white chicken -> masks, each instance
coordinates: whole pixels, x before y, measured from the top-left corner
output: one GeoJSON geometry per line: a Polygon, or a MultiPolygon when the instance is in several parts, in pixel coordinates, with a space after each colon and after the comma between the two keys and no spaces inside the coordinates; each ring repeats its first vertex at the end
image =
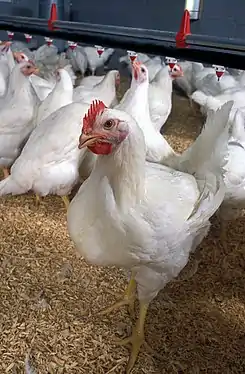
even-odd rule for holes
{"type": "Polygon", "coordinates": [[[52,42],[52,39],[48,38],[46,38],[46,43],[40,46],[38,49],[34,51],[34,61],[38,68],[39,68],[41,75],[42,78],[46,78],[50,73],[56,69],[59,60],[58,49],[52,42]]]}
{"type": "Polygon", "coordinates": [[[224,168],[225,170],[224,179],[226,190],[225,197],[219,212],[221,220],[221,237],[224,248],[227,248],[227,221],[235,219],[240,215],[241,209],[245,209],[245,125],[245,119],[244,90],[229,90],[230,93],[219,95],[215,97],[209,96],[200,91],[195,91],[192,96],[194,101],[198,103],[201,107],[203,112],[207,114],[212,110],[218,110],[222,104],[234,98],[234,103],[229,118],[231,125],[230,136],[228,144],[228,148],[227,163],[224,168]]]}
{"type": "Polygon", "coordinates": [[[91,88],[89,87],[79,86],[74,89],[73,98],[73,102],[85,102],[89,104],[95,99],[103,97],[103,101],[105,101],[108,106],[114,105],[117,99],[116,96],[116,88],[120,83],[120,76],[118,70],[110,70],[105,76],[101,82],[91,88]]]}
{"type": "MultiPolygon", "coordinates": [[[[195,86],[196,90],[200,90],[204,92],[205,94],[210,95],[216,95],[220,94],[224,92],[228,89],[235,88],[239,86],[239,84],[234,77],[233,77],[227,72],[222,76],[220,80],[218,80],[215,71],[213,70],[214,71],[210,73],[201,78],[198,76],[195,82],[195,86]]],[[[206,69],[208,68],[203,68],[206,69]]]]}
{"type": "Polygon", "coordinates": [[[149,100],[149,84],[148,71],[145,65],[142,64],[135,60],[132,65],[133,69],[132,79],[130,88],[125,94],[120,103],[116,108],[127,112],[135,119],[143,131],[145,138],[147,160],[153,162],[161,162],[176,154],[166,140],[154,126],[150,117],[149,100]]]}
{"type": "Polygon", "coordinates": [[[149,99],[149,107],[151,119],[153,124],[157,131],[161,131],[160,130],[167,120],[171,112],[172,106],[172,84],[173,80],[184,75],[181,67],[179,64],[175,64],[171,69],[168,65],[163,67],[156,75],[152,81],[149,87],[148,95],[149,99]]]}
{"type": "Polygon", "coordinates": [[[80,72],[83,77],[88,67],[88,63],[87,56],[84,51],[84,48],[80,46],[74,46],[72,45],[68,47],[66,51],[66,55],[70,62],[74,71],[76,72],[80,72]]]}
{"type": "Polygon", "coordinates": [[[105,49],[101,55],[98,54],[97,49],[96,47],[86,46],[88,47],[84,47],[84,51],[87,57],[88,63],[88,67],[93,75],[95,75],[96,69],[105,65],[106,61],[107,62],[114,52],[114,49],[111,48],[105,49]]]}
{"type": "Polygon", "coordinates": [[[222,203],[225,191],[222,176],[222,167],[228,136],[228,128],[227,121],[231,105],[227,104],[218,112],[210,114],[206,124],[206,130],[209,135],[207,141],[212,150],[207,159],[205,147],[196,149],[182,171],[177,171],[164,166],[145,162],[146,152],[144,136],[140,128],[132,117],[126,113],[115,109],[107,109],[102,102],[94,102],[83,121],[82,133],[79,140],[79,149],[87,148],[99,156],[90,176],[83,184],[69,206],[67,216],[69,233],[77,249],[86,261],[94,265],[123,267],[131,271],[131,279],[125,298],[103,312],[104,314],[123,305],[131,304],[134,299],[134,290],[136,282],[140,307],[139,317],[133,330],[131,337],[125,339],[121,344],[133,344],[126,372],[130,374],[144,340],[144,324],[149,304],[166,284],[176,277],[188,262],[189,255],[202,240],[207,233],[210,226],[209,220],[222,203]],[[219,129],[220,137],[212,138],[212,132],[216,125],[219,129]],[[188,174],[189,170],[194,175],[188,174]]]}
{"type": "Polygon", "coordinates": [[[56,194],[61,196],[66,206],[69,204],[68,195],[73,187],[79,181],[79,175],[78,170],[87,152],[86,150],[80,151],[77,146],[77,140],[79,136],[81,127],[81,120],[90,105],[78,103],[72,103],[61,108],[53,113],[41,122],[33,131],[25,145],[20,155],[11,167],[11,175],[0,183],[0,195],[14,194],[13,195],[23,194],[31,190],[35,192],[38,203],[39,201],[39,196],[45,196],[49,194],[56,194]]]}
{"type": "Polygon", "coordinates": [[[37,103],[37,99],[29,80],[30,75],[36,72],[36,67],[30,62],[24,62],[16,65],[12,71],[9,82],[9,89],[8,93],[1,104],[0,114],[1,118],[0,129],[0,164],[4,172],[4,177],[8,177],[9,173],[8,169],[19,155],[24,143],[33,129],[33,120],[37,103]]]}
{"type": "Polygon", "coordinates": [[[37,116],[35,122],[36,126],[43,120],[49,116],[53,112],[54,112],[60,108],[73,102],[73,86],[72,81],[68,72],[64,69],[57,69],[56,76],[57,82],[55,86],[51,92],[40,105],[37,111],[37,116]]]}
{"type": "Polygon", "coordinates": [[[21,62],[28,61],[28,58],[23,53],[17,52],[13,52],[12,54],[11,46],[11,42],[4,42],[0,44],[0,97],[3,97],[7,92],[8,85],[9,81],[9,77],[12,71],[15,66],[15,60],[17,63],[21,62]]]}

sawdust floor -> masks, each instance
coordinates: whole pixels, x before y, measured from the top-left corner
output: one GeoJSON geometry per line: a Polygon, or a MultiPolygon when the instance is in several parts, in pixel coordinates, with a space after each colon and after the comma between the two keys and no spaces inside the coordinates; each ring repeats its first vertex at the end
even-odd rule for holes
{"type": "MultiPolygon", "coordinates": [[[[129,333],[131,326],[130,318],[124,309],[107,317],[97,316],[96,312],[114,301],[117,294],[121,294],[126,284],[126,278],[123,271],[113,269],[91,267],[77,257],[66,230],[66,214],[61,198],[46,197],[38,209],[35,205],[35,198],[31,195],[0,198],[1,241],[0,250],[0,327],[1,331],[0,352],[0,373],[24,373],[24,363],[26,354],[31,350],[36,373],[103,374],[124,373],[129,350],[113,345],[114,338],[123,337],[129,333]]],[[[168,285],[151,304],[146,324],[146,340],[157,353],[157,357],[143,348],[133,373],[184,373],[188,374],[209,373],[245,373],[245,296],[244,283],[245,257],[244,220],[237,221],[229,227],[227,252],[222,248],[219,238],[219,223],[215,218],[210,234],[197,251],[188,266],[177,280],[168,285]],[[195,274],[188,280],[184,279],[191,274],[195,274]]],[[[165,127],[168,140],[179,150],[184,149],[196,136],[200,128],[201,118],[189,105],[187,99],[174,95],[174,111],[165,127]]]]}

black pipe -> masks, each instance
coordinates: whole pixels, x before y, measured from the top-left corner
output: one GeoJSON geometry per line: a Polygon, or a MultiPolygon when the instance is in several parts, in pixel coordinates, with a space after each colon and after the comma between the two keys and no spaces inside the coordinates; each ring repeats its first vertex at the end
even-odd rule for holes
{"type": "Polygon", "coordinates": [[[134,28],[111,26],[72,22],[58,21],[53,24],[58,28],[54,31],[48,30],[47,20],[35,18],[7,16],[0,16],[0,17],[0,29],[16,32],[22,32],[45,36],[49,36],[57,39],[70,40],[77,42],[102,45],[108,47],[118,48],[156,55],[174,57],[188,60],[221,65],[238,69],[245,69],[245,41],[236,39],[222,38],[200,35],[190,35],[186,40],[191,45],[187,48],[176,48],[175,37],[177,33],[156,30],[138,29],[134,28]]]}

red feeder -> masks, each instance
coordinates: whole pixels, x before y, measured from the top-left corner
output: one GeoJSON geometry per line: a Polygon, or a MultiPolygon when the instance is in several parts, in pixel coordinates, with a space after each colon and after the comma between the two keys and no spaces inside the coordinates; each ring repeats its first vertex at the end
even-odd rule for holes
{"type": "Polygon", "coordinates": [[[77,46],[77,43],[70,41],[68,41],[68,45],[69,47],[73,52],[76,48],[77,46]]]}
{"type": "Polygon", "coordinates": [[[177,59],[176,58],[166,57],[166,62],[169,66],[171,70],[172,70],[176,63],[177,63],[177,59]]]}
{"type": "Polygon", "coordinates": [[[97,48],[97,52],[99,56],[100,58],[102,54],[103,54],[104,50],[105,49],[101,46],[99,46],[95,45],[96,50],[97,48]]]}
{"type": "Polygon", "coordinates": [[[191,34],[190,21],[190,12],[186,9],[184,12],[181,23],[180,29],[178,33],[176,35],[176,46],[179,48],[185,48],[187,47],[186,42],[186,36],[190,35],[191,34]]]}
{"type": "Polygon", "coordinates": [[[48,37],[44,37],[45,40],[47,45],[50,47],[52,45],[53,41],[54,40],[48,37]]]}
{"type": "Polygon", "coordinates": [[[215,70],[216,75],[218,79],[218,82],[223,75],[224,75],[225,71],[226,70],[224,66],[218,65],[213,65],[213,67],[215,70]]]}
{"type": "Polygon", "coordinates": [[[27,43],[30,43],[32,39],[32,35],[28,34],[24,34],[25,38],[27,43]]]}
{"type": "Polygon", "coordinates": [[[57,21],[58,17],[57,16],[57,8],[56,3],[52,3],[50,13],[50,17],[48,21],[48,26],[49,30],[53,31],[54,29],[55,31],[55,28],[53,24],[53,23],[57,21]]]}
{"type": "Polygon", "coordinates": [[[137,56],[135,55],[136,56],[131,55],[129,56],[132,63],[134,62],[137,56]]]}
{"type": "Polygon", "coordinates": [[[14,32],[8,31],[7,32],[8,38],[11,40],[13,40],[14,34],[14,32]]]}
{"type": "Polygon", "coordinates": [[[137,53],[133,51],[127,51],[129,57],[131,61],[131,63],[133,63],[137,57],[137,53]]]}
{"type": "Polygon", "coordinates": [[[216,71],[216,75],[218,79],[218,82],[223,75],[225,73],[222,71],[216,71]]]}

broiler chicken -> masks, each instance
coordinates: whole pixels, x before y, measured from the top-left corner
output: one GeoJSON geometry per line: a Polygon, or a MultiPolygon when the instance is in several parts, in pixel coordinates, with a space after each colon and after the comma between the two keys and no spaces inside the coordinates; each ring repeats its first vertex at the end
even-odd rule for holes
{"type": "Polygon", "coordinates": [[[9,77],[12,71],[15,66],[15,61],[18,63],[23,62],[28,60],[27,56],[20,52],[12,52],[11,46],[11,42],[3,42],[0,46],[0,95],[1,99],[7,92],[8,85],[9,81],[9,77]]]}
{"type": "Polygon", "coordinates": [[[145,136],[146,148],[147,149],[146,154],[147,160],[153,162],[161,162],[176,154],[166,140],[154,126],[150,116],[149,99],[149,82],[148,71],[146,66],[136,61],[134,61],[132,65],[133,69],[132,79],[130,88],[125,94],[120,103],[116,108],[127,112],[135,119],[141,128],[145,136]]]}
{"type": "Polygon", "coordinates": [[[37,116],[35,122],[36,126],[37,125],[51,114],[60,108],[73,102],[73,86],[72,81],[68,72],[64,69],[57,69],[56,76],[57,82],[54,88],[40,105],[37,111],[37,116]]]}
{"type": "Polygon", "coordinates": [[[33,129],[32,119],[34,118],[37,99],[30,83],[29,78],[30,75],[36,72],[36,68],[31,62],[24,62],[16,65],[12,71],[10,76],[8,93],[2,101],[0,112],[1,121],[0,126],[0,164],[3,169],[5,178],[9,175],[8,169],[19,155],[23,146],[29,135],[33,129]]]}
{"type": "Polygon", "coordinates": [[[120,76],[118,70],[110,70],[105,76],[101,82],[91,88],[89,87],[79,86],[74,89],[73,100],[75,102],[85,102],[89,104],[95,99],[100,98],[98,97],[103,97],[103,101],[105,101],[106,105],[110,106],[114,104],[117,100],[116,95],[116,88],[120,83],[120,76]]]}
{"type": "Polygon", "coordinates": [[[84,51],[87,57],[88,63],[88,67],[93,75],[95,75],[96,70],[100,67],[104,66],[106,62],[107,62],[114,52],[114,49],[111,48],[105,49],[101,55],[98,54],[97,49],[97,48],[89,46],[88,46],[84,48],[84,51]]]}
{"type": "Polygon", "coordinates": [[[84,51],[84,48],[80,46],[76,46],[74,47],[70,46],[67,48],[66,55],[70,62],[74,71],[76,72],[80,72],[83,77],[88,67],[88,63],[87,56],[84,51]]]}
{"type": "Polygon", "coordinates": [[[73,187],[79,180],[79,175],[78,170],[87,152],[87,150],[79,151],[77,145],[77,139],[80,133],[80,122],[90,105],[78,103],[72,103],[57,110],[42,121],[33,131],[25,145],[20,155],[11,167],[11,175],[0,183],[0,196],[10,194],[17,195],[27,193],[29,190],[35,192],[38,204],[40,196],[45,196],[49,194],[54,194],[61,196],[67,208],[69,203],[68,195],[73,187]]]}
{"type": "Polygon", "coordinates": [[[173,80],[184,75],[181,67],[179,64],[175,64],[171,69],[168,65],[162,68],[156,75],[149,87],[148,95],[149,99],[149,109],[152,122],[156,130],[159,132],[167,120],[171,112],[172,106],[172,84],[173,80]]]}
{"type": "Polygon", "coordinates": [[[190,252],[194,250],[207,233],[210,226],[209,220],[222,203],[225,191],[222,176],[222,167],[228,136],[228,128],[227,121],[231,104],[227,104],[218,112],[210,114],[205,129],[209,135],[208,144],[212,143],[212,151],[207,158],[205,147],[197,149],[181,171],[176,170],[160,165],[145,162],[146,150],[143,132],[132,117],[123,111],[106,108],[102,102],[94,102],[83,120],[82,133],[79,140],[79,149],[87,148],[99,156],[90,176],[83,184],[69,206],[67,216],[69,233],[77,249],[87,262],[97,266],[118,266],[131,271],[131,280],[124,300],[102,312],[108,312],[134,300],[134,293],[130,294],[137,284],[137,289],[140,308],[139,317],[133,330],[131,337],[125,339],[121,344],[133,344],[126,372],[130,373],[134,365],[141,347],[144,342],[144,324],[149,304],[166,284],[176,277],[188,262],[190,252]],[[220,137],[211,137],[214,126],[219,128],[220,137]]]}
{"type": "Polygon", "coordinates": [[[221,219],[221,236],[223,247],[227,249],[227,221],[235,219],[239,217],[241,210],[245,208],[245,127],[245,119],[244,90],[236,90],[226,90],[226,94],[218,95],[214,97],[206,95],[200,91],[195,91],[192,96],[193,100],[200,105],[204,114],[208,114],[212,110],[219,110],[221,105],[233,99],[234,101],[233,107],[230,113],[229,119],[231,126],[230,135],[228,143],[228,148],[227,163],[225,167],[224,182],[225,182],[226,192],[225,197],[219,212],[219,215],[221,219]]]}

